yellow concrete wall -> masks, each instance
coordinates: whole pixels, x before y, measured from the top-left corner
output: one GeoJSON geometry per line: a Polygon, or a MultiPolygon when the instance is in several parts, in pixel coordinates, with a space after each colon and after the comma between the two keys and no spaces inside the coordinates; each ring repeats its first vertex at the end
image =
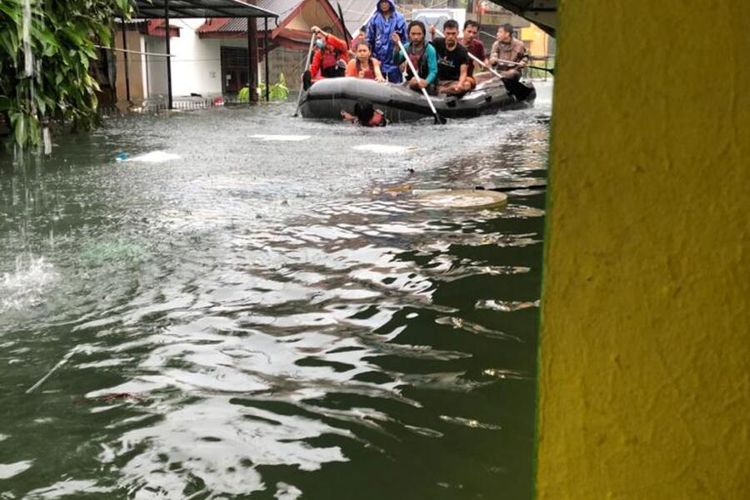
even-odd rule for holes
{"type": "Polygon", "coordinates": [[[560,28],[553,114],[549,203],[543,291],[537,490],[539,499],[750,499],[750,217],[750,3],[746,0],[618,0],[559,0],[560,28]]]}
{"type": "Polygon", "coordinates": [[[520,30],[519,38],[524,42],[528,42],[529,54],[536,57],[547,56],[547,41],[548,35],[539,28],[534,25],[527,27],[520,30]]]}

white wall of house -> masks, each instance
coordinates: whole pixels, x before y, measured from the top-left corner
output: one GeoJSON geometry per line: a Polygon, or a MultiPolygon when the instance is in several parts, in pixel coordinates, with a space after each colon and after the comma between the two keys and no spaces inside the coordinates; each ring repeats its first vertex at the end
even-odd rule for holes
{"type": "MultiPolygon", "coordinates": [[[[222,78],[226,77],[221,73],[221,46],[247,48],[247,41],[243,39],[200,39],[195,31],[206,19],[172,19],[171,24],[180,28],[180,36],[170,38],[170,50],[173,55],[171,67],[172,89],[173,97],[188,96],[192,93],[200,94],[204,97],[212,97],[222,94],[222,78]]],[[[165,57],[151,55],[142,57],[144,86],[147,90],[148,97],[167,96],[167,74],[165,57]]],[[[166,54],[166,43],[163,37],[143,36],[142,51],[150,53],[166,54]]],[[[259,78],[263,79],[263,67],[259,64],[259,78]]]]}
{"type": "Polygon", "coordinates": [[[180,36],[171,39],[171,51],[176,57],[172,58],[172,87],[174,96],[184,96],[196,93],[207,97],[221,94],[221,80],[219,44],[216,40],[200,39],[196,31],[205,21],[204,17],[199,19],[178,19],[171,21],[172,25],[180,28],[180,36]]]}
{"type": "MultiPolygon", "coordinates": [[[[222,95],[220,50],[221,40],[199,38],[195,30],[204,23],[205,19],[199,19],[175,19],[170,21],[171,26],[180,27],[180,36],[170,39],[171,64],[172,93],[174,97],[185,96],[195,93],[207,97],[222,95]]],[[[149,96],[167,95],[167,75],[165,57],[148,56],[144,61],[149,96]]],[[[163,37],[145,36],[145,52],[166,54],[166,43],[163,37]]]]}

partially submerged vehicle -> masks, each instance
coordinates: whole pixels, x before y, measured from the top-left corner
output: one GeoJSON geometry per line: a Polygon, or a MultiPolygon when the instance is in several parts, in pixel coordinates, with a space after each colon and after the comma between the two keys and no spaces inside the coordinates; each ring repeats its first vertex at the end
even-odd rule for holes
{"type": "MultiPolygon", "coordinates": [[[[324,79],[317,81],[303,94],[299,110],[303,117],[322,119],[340,119],[341,110],[350,112],[358,100],[365,99],[371,102],[375,108],[382,110],[390,122],[412,121],[434,115],[423,93],[416,92],[401,84],[379,83],[373,80],[346,77],[324,79]]],[[[478,84],[477,88],[458,98],[454,96],[430,96],[438,114],[446,118],[467,118],[496,113],[500,110],[526,108],[532,106],[537,93],[531,83],[500,79],[494,77],[478,84]]]]}

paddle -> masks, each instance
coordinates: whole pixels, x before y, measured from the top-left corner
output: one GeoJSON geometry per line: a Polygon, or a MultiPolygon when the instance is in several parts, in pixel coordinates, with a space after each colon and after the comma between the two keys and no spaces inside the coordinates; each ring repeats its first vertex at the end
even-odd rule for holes
{"type": "MultiPolygon", "coordinates": [[[[508,93],[516,97],[519,101],[523,101],[527,99],[533,90],[517,80],[503,77],[496,71],[488,65],[467,50],[469,57],[488,70],[502,81],[508,93]]],[[[440,36],[444,38],[443,33],[435,27],[435,32],[440,36]]],[[[518,65],[520,63],[502,60],[500,61],[518,65]]]]}
{"type": "MultiPolygon", "coordinates": [[[[313,33],[310,40],[309,48],[306,59],[305,69],[303,75],[308,72],[311,62],[311,56],[313,49],[314,44],[317,34],[313,33]]],[[[297,106],[295,112],[292,116],[297,117],[301,103],[303,91],[303,86],[301,85],[298,97],[298,101],[297,106]]]]}
{"type": "Polygon", "coordinates": [[[342,28],[347,47],[351,47],[351,40],[350,35],[346,26],[343,14],[342,9],[339,2],[337,2],[338,15],[342,28]]]}
{"type": "MultiPolygon", "coordinates": [[[[540,70],[550,72],[548,73],[554,74],[554,68],[547,68],[536,66],[532,66],[528,65],[525,67],[532,69],[540,70]]],[[[497,62],[509,65],[520,65],[520,63],[518,62],[507,60],[502,59],[498,59],[497,62]]]]}
{"type": "MultiPolygon", "coordinates": [[[[447,124],[447,119],[439,114],[436,109],[430,97],[425,88],[421,88],[422,93],[426,99],[433,114],[435,118],[435,124],[447,124]]],[[[404,46],[399,38],[397,41],[400,49],[415,78],[417,79],[417,82],[422,82],[404,46]]]]}

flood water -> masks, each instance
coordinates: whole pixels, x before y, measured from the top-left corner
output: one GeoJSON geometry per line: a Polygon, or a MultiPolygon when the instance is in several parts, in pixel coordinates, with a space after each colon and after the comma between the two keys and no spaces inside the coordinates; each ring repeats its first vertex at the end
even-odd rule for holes
{"type": "Polygon", "coordinates": [[[180,113],[168,118],[139,116],[110,119],[94,133],[58,138],[51,159],[29,159],[12,167],[6,155],[0,173],[0,499],[35,498],[470,499],[527,499],[532,497],[536,386],[536,359],[545,189],[512,191],[505,209],[461,210],[424,207],[408,195],[408,189],[515,186],[545,180],[551,90],[545,88],[535,108],[435,126],[428,120],[374,130],[290,118],[294,104],[180,113]]]}

